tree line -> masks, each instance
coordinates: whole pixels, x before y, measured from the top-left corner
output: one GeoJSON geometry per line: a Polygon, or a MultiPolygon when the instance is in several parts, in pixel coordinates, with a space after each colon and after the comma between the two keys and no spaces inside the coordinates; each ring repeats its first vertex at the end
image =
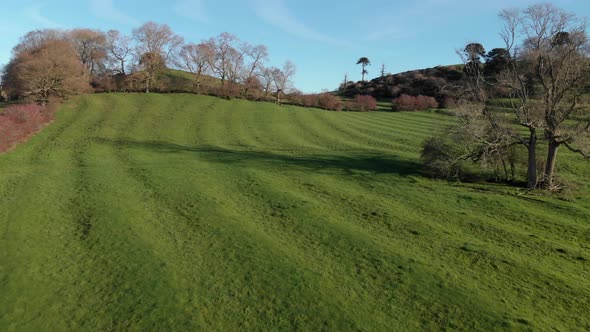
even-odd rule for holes
{"type": "Polygon", "coordinates": [[[550,4],[537,4],[524,9],[509,9],[499,13],[504,26],[500,33],[506,47],[493,50],[487,54],[486,66],[482,66],[486,55],[484,46],[479,43],[470,43],[458,52],[464,63],[464,76],[460,87],[462,94],[455,111],[459,122],[442,135],[430,138],[423,146],[422,156],[429,169],[436,175],[460,177],[467,173],[464,161],[471,161],[486,169],[492,169],[497,179],[515,181],[521,163],[525,168],[526,186],[530,188],[561,189],[563,184],[556,175],[559,149],[565,148],[585,158],[590,158],[590,109],[588,97],[590,82],[590,43],[586,32],[588,27],[587,19],[564,11],[550,4]],[[504,99],[491,98],[499,88],[508,97],[504,99]]]}
{"type": "Polygon", "coordinates": [[[274,98],[277,102],[281,102],[281,96],[292,90],[296,66],[289,60],[280,68],[269,65],[268,48],[264,45],[252,45],[227,32],[197,43],[186,42],[167,25],[153,22],[147,22],[126,35],[116,30],[103,31],[90,29],[57,30],[53,29],[35,30],[24,35],[13,49],[11,61],[4,67],[2,74],[2,86],[4,97],[45,104],[52,100],[86,92],[119,91],[180,91],[256,99],[274,98]],[[175,68],[191,73],[190,81],[175,82],[165,74],[168,68],[175,68]]]}

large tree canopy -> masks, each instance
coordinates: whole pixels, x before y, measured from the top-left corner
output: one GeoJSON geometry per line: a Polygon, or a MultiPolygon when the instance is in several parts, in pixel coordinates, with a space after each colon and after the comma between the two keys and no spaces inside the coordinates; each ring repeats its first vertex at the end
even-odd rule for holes
{"type": "Polygon", "coordinates": [[[78,59],[78,55],[70,43],[62,40],[53,40],[45,42],[35,49],[29,48],[16,56],[7,67],[5,77],[9,87],[16,96],[43,104],[48,102],[53,97],[64,97],[83,92],[90,91],[88,70],[78,59]]]}

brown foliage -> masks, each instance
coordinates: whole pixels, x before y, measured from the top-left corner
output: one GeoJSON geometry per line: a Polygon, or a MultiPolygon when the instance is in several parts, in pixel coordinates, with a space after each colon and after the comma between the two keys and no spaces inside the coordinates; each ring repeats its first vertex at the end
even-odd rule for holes
{"type": "Polygon", "coordinates": [[[13,49],[13,54],[17,56],[22,53],[32,52],[40,48],[47,43],[51,41],[62,40],[62,41],[66,39],[63,32],[57,30],[51,29],[44,29],[42,30],[34,30],[29,32],[20,38],[19,43],[13,49]]]}
{"type": "Polygon", "coordinates": [[[258,100],[262,98],[264,94],[263,91],[263,87],[262,83],[258,77],[254,75],[246,79],[244,83],[243,84],[244,90],[243,95],[244,95],[246,99],[258,100]]]}
{"type": "Polygon", "coordinates": [[[294,94],[290,95],[290,101],[294,104],[305,107],[309,107],[320,108],[327,110],[339,111],[343,109],[344,105],[342,101],[339,97],[329,93],[322,93],[320,94],[294,94]]]}
{"type": "Polygon", "coordinates": [[[64,31],[56,30],[37,30],[27,33],[13,51],[13,59],[5,68],[2,74],[2,99],[24,98],[45,104],[50,97],[62,97],[90,90],[91,86],[95,92],[126,91],[189,92],[215,95],[225,98],[244,98],[254,100],[273,100],[280,104],[282,98],[289,99],[293,91],[292,80],[296,67],[289,61],[281,68],[266,68],[265,63],[268,59],[268,48],[263,45],[251,45],[226,32],[199,44],[190,43],[182,46],[183,39],[174,33],[168,25],[148,22],[133,30],[132,37],[124,36],[117,30],[102,31],[83,28],[64,31]],[[191,73],[193,77],[166,70],[167,64],[174,64],[191,73]],[[218,87],[217,82],[208,74],[220,79],[222,88],[218,87]]]}
{"type": "Polygon", "coordinates": [[[25,105],[14,105],[6,107],[0,115],[0,152],[4,152],[12,148],[16,144],[24,141],[33,134],[41,129],[53,119],[53,112],[51,107],[37,105],[35,104],[29,104],[25,105]]]}
{"type": "Polygon", "coordinates": [[[122,86],[124,90],[124,91],[133,92],[142,91],[142,89],[145,89],[144,78],[145,80],[143,73],[139,72],[138,72],[133,73],[128,75],[125,75],[121,81],[122,81],[122,86]]]}
{"type": "Polygon", "coordinates": [[[108,74],[103,74],[101,75],[96,75],[92,80],[91,84],[93,88],[94,92],[108,92],[119,91],[116,81],[116,77],[108,74]]]}
{"type": "Polygon", "coordinates": [[[364,112],[368,111],[372,111],[376,109],[377,107],[377,103],[376,99],[369,95],[356,95],[354,99],[354,103],[356,107],[356,110],[364,112]]]}
{"type": "Polygon", "coordinates": [[[161,69],[165,67],[165,60],[161,54],[156,52],[148,52],[141,55],[139,62],[139,64],[143,70],[144,81],[145,85],[145,92],[148,93],[150,92],[150,87],[155,83],[156,79],[156,72],[161,69]]]}
{"type": "Polygon", "coordinates": [[[392,109],[395,111],[412,111],[423,110],[431,108],[437,108],[438,104],[436,100],[432,97],[422,96],[423,95],[416,96],[412,96],[404,94],[397,98],[393,100],[392,105],[392,109]]]}
{"type": "Polygon", "coordinates": [[[45,105],[53,97],[61,98],[90,91],[89,78],[86,68],[78,61],[76,53],[69,42],[57,40],[47,42],[38,48],[33,50],[20,53],[14,58],[7,68],[6,77],[7,84],[13,95],[45,105]]]}
{"type": "Polygon", "coordinates": [[[319,107],[318,96],[319,95],[313,94],[308,94],[306,95],[302,95],[301,98],[301,105],[305,107],[319,107]]]}
{"type": "Polygon", "coordinates": [[[221,98],[228,99],[239,98],[241,95],[241,89],[240,85],[233,83],[228,83],[223,86],[218,88],[215,95],[221,98]]]}
{"type": "Polygon", "coordinates": [[[328,93],[323,93],[319,95],[318,96],[318,103],[319,107],[327,110],[331,110],[338,111],[342,110],[343,104],[340,98],[332,94],[328,93]]]}

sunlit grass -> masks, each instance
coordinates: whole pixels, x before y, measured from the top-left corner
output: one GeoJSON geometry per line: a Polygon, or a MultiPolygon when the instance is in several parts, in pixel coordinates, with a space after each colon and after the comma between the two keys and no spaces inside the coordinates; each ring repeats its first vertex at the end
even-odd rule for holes
{"type": "Polygon", "coordinates": [[[24,145],[0,158],[0,330],[159,330],[407,330],[590,329],[590,201],[587,180],[590,175],[589,164],[568,153],[560,154],[560,173],[578,185],[569,197],[531,194],[514,187],[488,184],[464,184],[430,179],[422,173],[419,156],[421,142],[453,121],[451,117],[432,112],[388,113],[331,112],[190,95],[104,94],[80,97],[64,106],[53,124],[24,145]]]}

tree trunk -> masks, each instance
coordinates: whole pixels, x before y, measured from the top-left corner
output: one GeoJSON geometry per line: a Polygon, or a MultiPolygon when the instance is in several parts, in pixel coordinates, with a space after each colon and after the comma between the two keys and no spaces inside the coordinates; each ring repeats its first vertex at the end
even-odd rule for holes
{"type": "Polygon", "coordinates": [[[148,76],[148,78],[146,80],[146,93],[147,93],[151,92],[149,90],[149,84],[151,79],[152,78],[148,76]]]}
{"type": "Polygon", "coordinates": [[[193,89],[194,93],[198,94],[200,93],[201,83],[201,72],[200,70],[193,74],[194,78],[193,86],[194,90],[193,89]]]}
{"type": "Polygon", "coordinates": [[[546,164],[544,174],[544,185],[546,189],[553,189],[555,185],[554,178],[554,174],[557,155],[560,145],[561,144],[554,139],[552,139],[548,145],[548,150],[546,164]]]}
{"type": "Polygon", "coordinates": [[[507,181],[509,181],[509,174],[507,166],[505,159],[501,156],[500,157],[502,164],[504,172],[506,182],[507,181]]]}
{"type": "Polygon", "coordinates": [[[280,105],[281,101],[280,96],[281,90],[277,90],[276,97],[276,104],[279,105],[280,105]]]}
{"type": "Polygon", "coordinates": [[[530,135],[528,145],[528,161],[527,184],[527,188],[534,189],[537,185],[538,180],[537,179],[536,151],[537,141],[536,131],[534,128],[530,128],[530,135]]]}
{"type": "Polygon", "coordinates": [[[364,78],[365,76],[365,65],[363,62],[362,67],[362,82],[366,81],[365,80],[364,78]]]}

